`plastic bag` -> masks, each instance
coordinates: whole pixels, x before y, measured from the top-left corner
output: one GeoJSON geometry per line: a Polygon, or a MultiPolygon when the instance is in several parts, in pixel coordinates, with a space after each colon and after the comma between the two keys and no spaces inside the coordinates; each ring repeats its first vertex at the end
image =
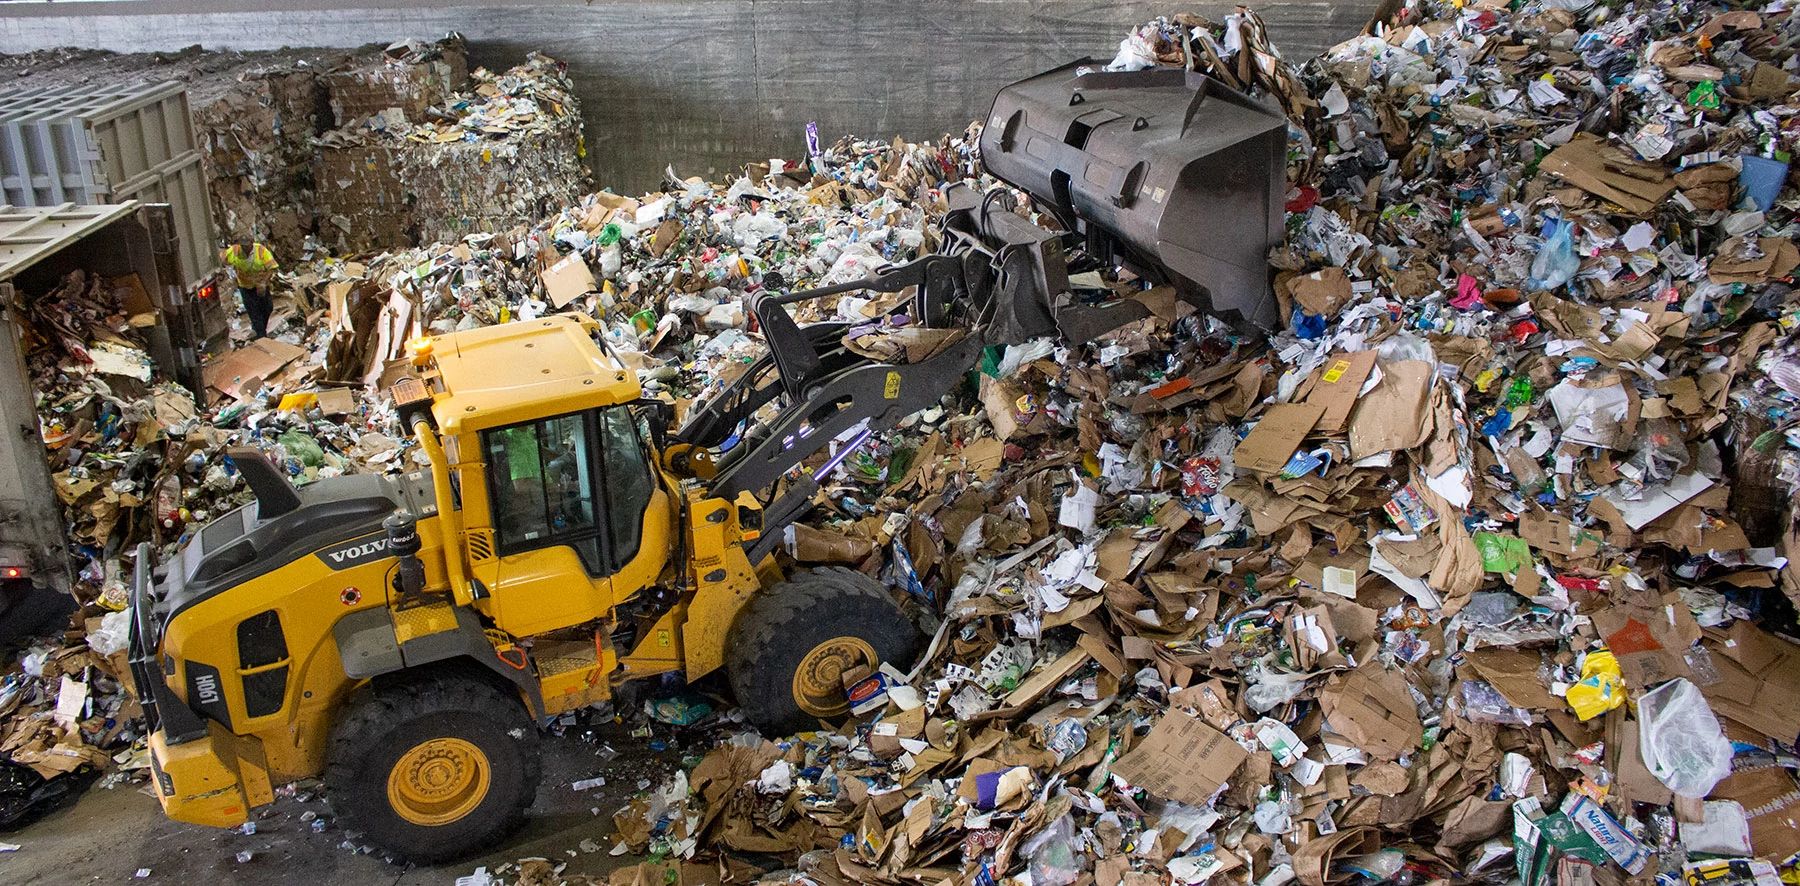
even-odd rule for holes
{"type": "Polygon", "coordinates": [[[1573,223],[1564,221],[1549,223],[1555,225],[1555,230],[1543,244],[1532,263],[1528,286],[1533,291],[1553,290],[1563,286],[1572,279],[1580,267],[1579,257],[1575,254],[1572,237],[1573,223]]]}
{"type": "Polygon", "coordinates": [[[1588,653],[1583,663],[1581,679],[1567,690],[1566,699],[1581,721],[1587,721],[1622,704],[1625,697],[1621,671],[1613,654],[1605,650],[1596,650],[1588,653]]]}
{"type": "Polygon", "coordinates": [[[712,298],[705,294],[693,293],[676,293],[669,296],[666,303],[667,310],[678,311],[694,314],[705,314],[721,303],[718,299],[712,298]]]}
{"type": "Polygon", "coordinates": [[[1463,715],[1472,722],[1527,727],[1534,722],[1532,711],[1511,705],[1490,683],[1470,680],[1462,682],[1460,687],[1463,707],[1463,715]]]}
{"type": "Polygon", "coordinates": [[[1302,673],[1278,673],[1259,667],[1246,675],[1246,683],[1243,694],[1244,703],[1254,712],[1264,713],[1292,700],[1305,688],[1306,680],[1310,675],[1302,673]]]}
{"type": "Polygon", "coordinates": [[[292,429],[281,434],[277,439],[289,456],[305,466],[318,467],[324,464],[324,453],[319,443],[311,437],[298,429],[292,429]]]}
{"type": "Polygon", "coordinates": [[[1075,851],[1075,832],[1072,818],[1066,813],[1032,837],[1022,848],[1029,861],[1028,869],[1033,886],[1067,886],[1080,878],[1082,861],[1075,851]]]}
{"type": "Polygon", "coordinates": [[[129,644],[129,634],[131,627],[131,616],[127,611],[110,612],[103,617],[97,630],[88,631],[86,641],[90,648],[99,655],[108,656],[125,650],[129,644]]]}
{"type": "Polygon", "coordinates": [[[1113,60],[1105,66],[1105,71],[1118,72],[1128,72],[1146,70],[1156,66],[1156,57],[1147,37],[1142,33],[1135,31],[1126,38],[1120,41],[1117,54],[1113,60]]]}
{"type": "Polygon", "coordinates": [[[1719,722],[1697,687],[1685,678],[1676,678],[1639,699],[1638,709],[1641,726],[1639,737],[1641,751],[1647,768],[1675,794],[1692,799],[1704,798],[1731,771],[1732,745],[1723,734],[1719,722]]]}
{"type": "Polygon", "coordinates": [[[1632,444],[1632,453],[1626,461],[1637,471],[1635,479],[1645,485],[1667,482],[1688,466],[1689,459],[1684,436],[1679,425],[1668,417],[1643,419],[1632,444]]]}

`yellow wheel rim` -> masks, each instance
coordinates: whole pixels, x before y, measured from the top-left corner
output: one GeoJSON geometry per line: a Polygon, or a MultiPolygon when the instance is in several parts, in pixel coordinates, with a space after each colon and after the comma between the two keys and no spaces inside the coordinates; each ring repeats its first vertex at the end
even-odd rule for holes
{"type": "Polygon", "coordinates": [[[418,826],[442,826],[461,819],[479,806],[489,790],[491,774],[489,762],[484,752],[472,743],[458,738],[436,738],[420,743],[403,754],[390,771],[387,784],[389,806],[404,820],[418,826]]]}
{"type": "Polygon", "coordinates": [[[812,716],[827,718],[840,716],[850,710],[842,680],[842,674],[860,665],[874,666],[878,660],[875,650],[868,642],[854,636],[840,636],[818,644],[803,657],[793,677],[793,696],[800,709],[812,716]]]}

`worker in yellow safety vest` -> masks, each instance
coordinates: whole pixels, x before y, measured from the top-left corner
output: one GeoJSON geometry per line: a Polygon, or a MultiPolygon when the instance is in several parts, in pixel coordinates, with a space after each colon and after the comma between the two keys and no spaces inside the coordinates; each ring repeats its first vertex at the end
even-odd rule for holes
{"type": "Polygon", "coordinates": [[[222,262],[234,271],[238,293],[251,324],[254,339],[267,336],[267,326],[272,310],[272,300],[268,286],[279,266],[272,253],[266,246],[249,239],[243,239],[223,250],[222,262]]]}

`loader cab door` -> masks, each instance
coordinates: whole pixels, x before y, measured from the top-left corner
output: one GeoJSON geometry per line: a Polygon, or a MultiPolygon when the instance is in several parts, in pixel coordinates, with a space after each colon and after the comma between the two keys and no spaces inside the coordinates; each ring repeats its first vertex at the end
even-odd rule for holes
{"type": "Polygon", "coordinates": [[[499,559],[491,609],[499,626],[515,636],[529,636],[585,622],[604,615],[613,603],[612,577],[639,552],[646,509],[655,490],[647,457],[628,408],[608,407],[486,430],[482,437],[492,523],[499,559]]]}

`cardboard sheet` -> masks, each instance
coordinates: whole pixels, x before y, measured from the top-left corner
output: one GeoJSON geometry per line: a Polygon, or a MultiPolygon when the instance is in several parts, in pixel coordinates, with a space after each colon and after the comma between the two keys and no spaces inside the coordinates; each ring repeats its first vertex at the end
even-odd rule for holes
{"type": "Polygon", "coordinates": [[[1618,487],[1609,488],[1600,496],[1616,508],[1632,530],[1640,530],[1665,514],[1714,485],[1715,480],[1696,473],[1675,475],[1667,484],[1645,491],[1637,500],[1627,499],[1618,487]]]}
{"type": "Polygon", "coordinates": [[[1238,468],[1262,474],[1278,474],[1313,428],[1325,411],[1324,407],[1314,404],[1289,404],[1272,406],[1233,452],[1233,459],[1238,468]]]}
{"type": "Polygon", "coordinates": [[[1305,402],[1325,407],[1325,411],[1317,424],[1316,432],[1326,435],[1335,435],[1343,432],[1363,386],[1375,365],[1377,355],[1374,350],[1332,355],[1327,359],[1316,382],[1307,395],[1305,402]]]}
{"type": "Polygon", "coordinates": [[[1710,798],[1735,800],[1743,806],[1749,818],[1751,845],[1758,856],[1769,859],[1782,859],[1800,851],[1800,785],[1787,770],[1775,767],[1742,770],[1735,772],[1718,783],[1710,794],[1710,798]]]}
{"type": "Polygon", "coordinates": [[[1430,385],[1435,372],[1431,364],[1421,361],[1400,361],[1378,364],[1381,380],[1357,402],[1348,425],[1351,456],[1357,459],[1399,449],[1409,449],[1422,444],[1429,436],[1432,428],[1429,404],[1430,385]]]}
{"type": "Polygon", "coordinates": [[[1468,652],[1468,661],[1482,679],[1492,685],[1511,704],[1518,708],[1543,710],[1561,707],[1562,701],[1550,693],[1538,675],[1541,664],[1540,656],[1534,651],[1515,648],[1484,648],[1468,652]]]}
{"type": "Polygon", "coordinates": [[[1204,806],[1222,785],[1226,783],[1250,754],[1229,737],[1198,719],[1173,709],[1162,717],[1147,736],[1114,764],[1113,771],[1132,784],[1146,789],[1156,796],[1196,806],[1204,806]]]}
{"type": "Polygon", "coordinates": [[[540,275],[551,303],[559,310],[589,292],[598,288],[590,268],[579,253],[571,253],[543,270],[540,275]]]}
{"type": "Polygon", "coordinates": [[[1800,646],[1764,631],[1745,621],[1737,621],[1726,631],[1707,630],[1706,643],[1720,677],[1717,682],[1700,686],[1715,713],[1769,736],[1790,741],[1800,721],[1800,675],[1800,646]]]}
{"type": "Polygon", "coordinates": [[[1626,152],[1603,141],[1599,137],[1583,132],[1549,154],[1540,163],[1540,170],[1562,178],[1585,191],[1617,205],[1632,215],[1647,216],[1674,188],[1674,183],[1661,167],[1636,160],[1626,152]]]}
{"type": "Polygon", "coordinates": [[[240,399],[253,393],[263,382],[306,353],[304,349],[267,337],[250,342],[203,367],[203,378],[207,387],[234,399],[240,399]]]}
{"type": "Polygon", "coordinates": [[[1353,671],[1332,678],[1319,697],[1330,729],[1347,739],[1377,760],[1393,760],[1418,747],[1423,738],[1423,729],[1410,693],[1401,673],[1387,669],[1377,662],[1369,661],[1353,671]]]}

